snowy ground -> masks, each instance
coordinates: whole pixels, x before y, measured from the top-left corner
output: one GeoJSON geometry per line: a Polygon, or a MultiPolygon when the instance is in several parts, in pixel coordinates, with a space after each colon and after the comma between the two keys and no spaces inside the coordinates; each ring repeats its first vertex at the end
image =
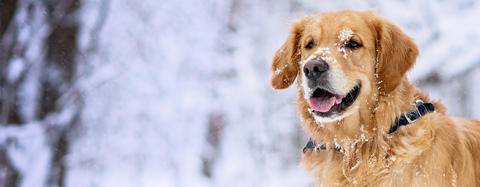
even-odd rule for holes
{"type": "MultiPolygon", "coordinates": [[[[272,55],[285,39],[292,21],[306,15],[324,11],[344,9],[374,10],[401,26],[414,39],[422,50],[416,66],[409,76],[435,98],[440,99],[449,107],[449,114],[479,118],[480,110],[472,106],[480,106],[480,85],[480,48],[476,44],[480,39],[479,27],[480,3],[468,0],[458,1],[411,0],[403,1],[355,0],[332,1],[296,0],[188,0],[184,1],[164,0],[160,1],[150,0],[133,1],[129,0],[85,0],[79,13],[81,22],[80,49],[87,52],[77,81],[85,101],[81,118],[82,122],[67,158],[66,186],[79,187],[109,187],[160,186],[165,187],[226,186],[312,186],[311,179],[299,165],[300,153],[306,138],[299,127],[299,121],[295,111],[294,88],[283,91],[273,91],[269,84],[269,68],[272,55]]],[[[19,142],[23,144],[39,144],[24,152],[13,151],[18,166],[30,181],[45,178],[45,157],[34,157],[42,152],[45,136],[22,133],[19,135],[36,137],[34,142],[19,142]]],[[[0,141],[14,131],[0,131],[0,141]]],[[[31,132],[38,132],[33,124],[23,128],[32,128],[31,132]]],[[[21,186],[32,186],[26,182],[21,186]]]]}

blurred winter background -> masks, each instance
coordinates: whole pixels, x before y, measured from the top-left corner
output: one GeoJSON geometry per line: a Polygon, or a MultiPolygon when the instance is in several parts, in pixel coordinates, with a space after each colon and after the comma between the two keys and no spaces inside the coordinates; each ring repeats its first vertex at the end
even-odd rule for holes
{"type": "Polygon", "coordinates": [[[469,0],[450,1],[418,0],[389,1],[371,0],[344,0],[340,1],[312,0],[185,0],[0,0],[0,187],[70,186],[75,187],[118,187],[157,186],[161,187],[230,186],[311,186],[311,179],[299,165],[300,154],[306,138],[301,129],[295,111],[295,90],[273,91],[269,84],[269,68],[271,57],[287,36],[291,22],[305,15],[324,11],[344,9],[374,10],[398,24],[415,40],[422,50],[417,65],[409,75],[417,84],[448,105],[450,114],[469,117],[480,117],[480,95],[480,31],[480,2],[469,0]]]}

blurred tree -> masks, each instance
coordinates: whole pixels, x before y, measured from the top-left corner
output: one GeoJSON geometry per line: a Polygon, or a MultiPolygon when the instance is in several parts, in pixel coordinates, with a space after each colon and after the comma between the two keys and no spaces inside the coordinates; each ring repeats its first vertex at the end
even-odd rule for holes
{"type": "MultiPolygon", "coordinates": [[[[9,108],[12,104],[9,97],[11,97],[11,91],[7,87],[7,82],[6,78],[7,70],[7,62],[11,53],[11,45],[4,39],[8,26],[12,22],[17,4],[17,0],[6,0],[4,1],[0,1],[0,68],[0,112],[0,125],[6,124],[8,118],[14,114],[9,112],[9,108]]],[[[1,142],[0,144],[0,186],[5,187],[11,187],[16,186],[17,182],[19,178],[19,174],[17,170],[13,167],[11,162],[7,155],[7,151],[1,142]]],[[[11,121],[18,121],[14,119],[11,119],[11,121]]]]}
{"type": "Polygon", "coordinates": [[[81,100],[75,86],[78,26],[77,13],[80,4],[79,0],[47,0],[43,1],[27,0],[22,1],[12,0],[0,1],[0,63],[1,67],[0,82],[0,132],[13,132],[3,134],[0,138],[0,186],[10,187],[22,185],[22,174],[9,157],[9,151],[15,149],[11,142],[19,142],[18,138],[24,138],[14,133],[33,129],[25,127],[31,124],[41,126],[39,134],[43,134],[47,140],[51,157],[49,162],[50,168],[45,186],[64,186],[65,166],[65,156],[68,151],[70,140],[70,133],[78,121],[81,105],[81,100]]]}
{"type": "Polygon", "coordinates": [[[19,176],[18,172],[12,165],[10,160],[6,154],[6,150],[5,149],[0,147],[0,186],[5,187],[12,187],[16,186],[18,179],[19,181],[19,176]]]}
{"type": "Polygon", "coordinates": [[[212,172],[215,162],[218,158],[219,151],[220,147],[221,138],[226,124],[223,114],[219,112],[215,112],[209,115],[208,122],[208,129],[206,137],[207,137],[207,147],[203,155],[202,160],[202,171],[205,176],[210,177],[212,176],[212,172]]]}

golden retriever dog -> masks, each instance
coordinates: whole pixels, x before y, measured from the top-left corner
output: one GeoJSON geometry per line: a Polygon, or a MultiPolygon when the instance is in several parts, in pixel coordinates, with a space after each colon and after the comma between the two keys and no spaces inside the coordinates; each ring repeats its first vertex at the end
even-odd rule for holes
{"type": "Polygon", "coordinates": [[[311,139],[304,148],[303,163],[315,178],[315,186],[480,186],[480,121],[457,118],[446,115],[446,109],[440,102],[431,100],[420,90],[407,80],[406,73],[415,63],[418,53],[418,46],[400,28],[371,12],[347,11],[338,11],[306,17],[294,23],[287,39],[274,56],[271,68],[271,83],[274,89],[283,89],[288,87],[297,79],[298,112],[301,118],[303,128],[311,139]]]}

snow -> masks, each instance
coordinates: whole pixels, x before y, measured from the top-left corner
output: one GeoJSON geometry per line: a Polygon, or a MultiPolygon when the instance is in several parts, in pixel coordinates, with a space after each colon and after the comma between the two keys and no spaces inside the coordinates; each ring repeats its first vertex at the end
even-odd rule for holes
{"type": "Polygon", "coordinates": [[[331,53],[330,48],[326,47],[327,48],[319,48],[313,53],[300,63],[301,65],[305,65],[307,62],[317,58],[319,58],[327,62],[334,62],[335,60],[331,55],[331,53]]]}
{"type": "Polygon", "coordinates": [[[345,46],[350,40],[353,35],[353,31],[349,28],[345,28],[341,30],[338,36],[339,42],[339,44],[335,44],[338,46],[338,51],[343,54],[343,57],[346,58],[347,58],[348,54],[346,53],[349,51],[347,51],[345,46]]]}
{"type": "Polygon", "coordinates": [[[15,82],[20,76],[23,71],[24,71],[25,67],[24,63],[23,63],[22,59],[18,58],[14,58],[16,59],[11,60],[11,64],[10,64],[8,72],[8,76],[7,76],[10,82],[15,82]]]}
{"type": "Polygon", "coordinates": [[[341,30],[338,36],[338,38],[341,44],[345,44],[350,40],[353,35],[353,33],[352,29],[348,28],[345,28],[341,30]]]}
{"type": "MultiPolygon", "coordinates": [[[[110,12],[98,41],[100,52],[96,58],[92,59],[95,72],[81,82],[86,98],[86,108],[83,118],[87,125],[83,137],[74,145],[76,152],[70,157],[71,169],[67,183],[73,186],[140,186],[159,183],[168,186],[208,186],[234,183],[240,185],[257,183],[262,175],[266,178],[264,185],[273,185],[283,181],[277,181],[278,175],[271,175],[268,170],[280,170],[284,167],[293,168],[287,170],[290,177],[285,182],[297,180],[303,171],[294,165],[285,165],[278,157],[255,154],[264,150],[268,142],[255,142],[261,137],[268,141],[266,134],[279,135],[291,133],[288,129],[297,124],[288,124],[280,120],[279,124],[284,125],[279,132],[258,131],[264,121],[274,119],[261,117],[268,110],[263,97],[248,96],[268,93],[262,79],[266,81],[269,75],[261,73],[268,70],[266,65],[259,71],[257,65],[245,63],[245,59],[225,57],[221,49],[229,47],[221,45],[238,45],[238,52],[232,56],[253,56],[250,44],[240,40],[236,43],[219,44],[226,31],[220,26],[223,15],[212,15],[208,12],[217,12],[216,8],[199,1],[187,6],[171,2],[130,4],[128,0],[111,2],[110,12]],[[213,170],[214,179],[208,179],[202,173],[201,156],[205,153],[207,116],[218,111],[228,114],[222,140],[220,156],[213,170]],[[138,23],[151,25],[149,27],[131,27],[138,23]],[[255,172],[262,164],[265,172],[255,172]],[[175,22],[171,22],[170,15],[178,18],[175,22]],[[236,76],[229,78],[232,71],[236,76]],[[236,59],[244,62],[231,62],[236,59]],[[191,14],[195,19],[185,16],[191,14]],[[133,8],[125,10],[125,6],[133,8]],[[251,105],[252,101],[259,105],[251,105]],[[98,174],[92,176],[92,171],[98,174]]],[[[287,148],[295,146],[285,146],[283,142],[280,146],[272,146],[275,150],[287,152],[287,148]]],[[[298,156],[299,152],[293,152],[290,157],[298,156]]],[[[290,163],[297,163],[298,159],[291,159],[290,163]]]]}
{"type": "Polygon", "coordinates": [[[278,68],[273,72],[277,75],[278,75],[284,71],[286,67],[287,69],[288,65],[289,64],[286,64],[278,68]]]}
{"type": "Polygon", "coordinates": [[[46,182],[48,170],[50,169],[48,164],[51,156],[49,151],[47,138],[45,136],[46,134],[39,124],[31,123],[33,124],[28,124],[21,127],[0,127],[0,146],[7,146],[10,160],[12,160],[14,167],[22,174],[22,180],[19,186],[35,186],[39,184],[45,184],[46,182]]]}

